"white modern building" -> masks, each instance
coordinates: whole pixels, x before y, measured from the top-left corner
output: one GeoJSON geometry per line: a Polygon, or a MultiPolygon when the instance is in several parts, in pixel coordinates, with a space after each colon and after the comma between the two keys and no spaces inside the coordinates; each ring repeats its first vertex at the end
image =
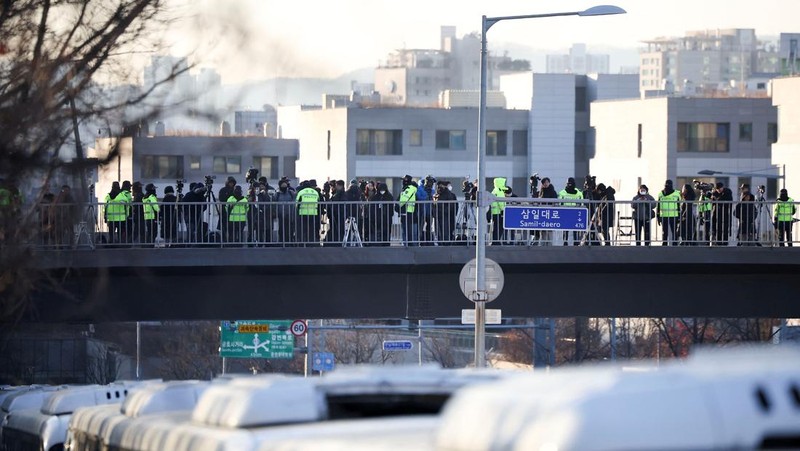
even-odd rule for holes
{"type": "MultiPolygon", "coordinates": [[[[353,178],[385,182],[395,196],[399,193],[401,178],[407,174],[417,179],[429,174],[440,180],[450,180],[457,190],[465,178],[474,180],[477,169],[477,108],[431,108],[387,107],[311,108],[299,107],[279,107],[278,118],[282,136],[297,139],[300,146],[297,174],[302,179],[316,179],[318,183],[330,179],[349,180],[353,178]]],[[[506,177],[515,192],[527,193],[528,177],[528,111],[490,108],[487,113],[487,178],[506,177]]]]}
{"type": "Polygon", "coordinates": [[[258,168],[260,176],[266,176],[272,185],[283,175],[295,180],[295,166],[299,153],[297,140],[244,136],[150,136],[144,137],[106,138],[97,139],[94,148],[89,149],[88,156],[104,159],[114,145],[118,145],[118,156],[110,163],[99,168],[95,194],[101,202],[114,181],[139,181],[144,185],[151,182],[157,186],[159,198],[163,195],[163,188],[169,185],[175,186],[177,180],[187,180],[187,191],[189,182],[203,182],[207,175],[215,177],[215,184],[221,188],[227,176],[233,176],[241,186],[245,186],[245,175],[250,167],[258,168]]]}
{"type": "Polygon", "coordinates": [[[770,197],[775,195],[775,179],[768,179],[758,174],[774,174],[771,155],[771,146],[777,138],[777,112],[769,98],[708,98],[662,97],[633,100],[598,101],[591,104],[591,124],[595,131],[596,149],[590,164],[592,174],[597,176],[598,180],[615,187],[618,199],[632,198],[641,183],[647,184],[653,194],[661,190],[666,179],[672,180],[676,189],[695,179],[710,182],[722,181],[735,192],[742,182],[752,186],[767,185],[770,197]],[[718,174],[703,177],[699,171],[713,171],[718,174]]]}
{"type": "Polygon", "coordinates": [[[589,104],[598,100],[638,98],[638,75],[600,75],[546,74],[525,73],[505,76],[501,78],[501,90],[505,93],[508,109],[529,110],[528,124],[529,136],[529,145],[526,173],[539,173],[541,177],[548,176],[559,190],[569,177],[582,178],[589,173],[589,159],[594,155],[594,137],[590,127],[589,104]]]}
{"type": "MultiPolygon", "coordinates": [[[[777,119],[779,132],[777,141],[772,146],[772,163],[781,170],[779,175],[789,175],[785,179],[785,186],[791,196],[796,200],[800,199],[800,144],[800,100],[800,77],[775,78],[772,82],[772,101],[777,109],[777,119]]],[[[778,182],[783,186],[784,180],[778,182]]]]}
{"type": "Polygon", "coordinates": [[[610,72],[610,55],[606,54],[592,54],[587,52],[585,44],[573,44],[568,53],[563,55],[553,54],[546,55],[546,72],[553,74],[572,74],[583,75],[595,73],[600,74],[606,74],[610,72]]]}

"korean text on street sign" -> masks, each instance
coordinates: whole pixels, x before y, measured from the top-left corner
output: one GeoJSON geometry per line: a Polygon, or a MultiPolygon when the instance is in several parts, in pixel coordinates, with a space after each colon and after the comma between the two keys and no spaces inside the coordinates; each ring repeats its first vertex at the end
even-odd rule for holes
{"type": "Polygon", "coordinates": [[[571,231],[586,231],[589,227],[589,216],[587,208],[577,207],[531,206],[509,206],[504,209],[504,228],[510,230],[548,230],[571,231]]]}
{"type": "Polygon", "coordinates": [[[221,357],[242,358],[289,359],[294,358],[294,347],[295,341],[290,329],[290,321],[272,321],[246,320],[244,321],[222,321],[220,327],[220,353],[221,357]]]}
{"type": "Polygon", "coordinates": [[[383,343],[383,351],[407,351],[413,349],[413,342],[406,340],[384,340],[383,343]]]}

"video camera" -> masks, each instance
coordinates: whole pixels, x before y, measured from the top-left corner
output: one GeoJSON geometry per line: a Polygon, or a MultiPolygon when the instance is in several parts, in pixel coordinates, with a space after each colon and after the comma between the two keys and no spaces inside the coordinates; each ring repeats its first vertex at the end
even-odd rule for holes
{"type": "Polygon", "coordinates": [[[246,182],[252,185],[254,185],[258,183],[258,176],[259,172],[258,169],[254,168],[255,167],[250,167],[247,172],[246,175],[246,182]]]}
{"type": "Polygon", "coordinates": [[[534,197],[538,192],[538,186],[541,179],[538,175],[538,173],[534,173],[530,178],[530,188],[531,196],[534,197]]]}
{"type": "Polygon", "coordinates": [[[584,179],[584,188],[585,190],[594,191],[596,188],[596,176],[586,175],[584,179]]]}
{"type": "Polygon", "coordinates": [[[693,186],[695,190],[699,190],[702,194],[707,195],[714,189],[714,185],[709,183],[702,182],[698,180],[694,179],[696,180],[693,180],[693,186]]]}
{"type": "Polygon", "coordinates": [[[176,189],[177,193],[181,194],[183,189],[186,181],[185,179],[180,179],[176,180],[176,189]]]}
{"type": "Polygon", "coordinates": [[[209,188],[214,185],[213,184],[216,177],[215,175],[206,175],[205,178],[205,184],[207,188],[209,188]]]}

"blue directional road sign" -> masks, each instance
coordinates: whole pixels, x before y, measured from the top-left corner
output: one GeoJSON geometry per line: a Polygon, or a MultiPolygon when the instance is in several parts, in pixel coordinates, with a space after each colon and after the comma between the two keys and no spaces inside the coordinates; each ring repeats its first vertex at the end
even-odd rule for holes
{"type": "Polygon", "coordinates": [[[328,372],[333,370],[335,365],[334,362],[334,354],[327,352],[319,352],[313,354],[312,363],[312,370],[317,371],[323,371],[328,372]]]}
{"type": "Polygon", "coordinates": [[[384,340],[383,343],[383,351],[407,351],[413,349],[413,342],[406,340],[384,340]]]}
{"type": "Polygon", "coordinates": [[[548,230],[571,231],[586,231],[589,227],[589,216],[587,208],[577,207],[535,206],[513,206],[507,205],[504,212],[504,228],[508,230],[548,230]]]}

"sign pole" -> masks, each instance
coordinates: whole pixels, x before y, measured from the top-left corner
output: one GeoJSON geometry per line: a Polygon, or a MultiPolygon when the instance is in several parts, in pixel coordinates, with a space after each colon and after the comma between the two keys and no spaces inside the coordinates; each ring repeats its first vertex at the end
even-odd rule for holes
{"type": "MultiPolygon", "coordinates": [[[[312,350],[311,352],[311,332],[310,327],[306,330],[305,339],[306,353],[304,373],[304,377],[308,378],[311,367],[312,350]]],[[[305,323],[310,325],[310,323],[307,319],[305,323]]]]}
{"type": "Polygon", "coordinates": [[[475,368],[486,368],[485,353],[485,301],[475,301],[475,368]]]}

